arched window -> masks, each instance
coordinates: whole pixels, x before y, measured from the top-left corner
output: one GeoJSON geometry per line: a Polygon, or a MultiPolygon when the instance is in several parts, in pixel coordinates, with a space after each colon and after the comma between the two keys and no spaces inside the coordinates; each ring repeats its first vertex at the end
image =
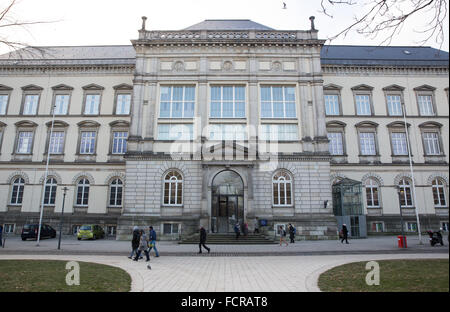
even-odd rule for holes
{"type": "Polygon", "coordinates": [[[81,206],[88,206],[89,193],[89,189],[90,185],[89,180],[85,178],[83,178],[78,182],[77,187],[77,194],[76,205],[81,206]]]}
{"type": "Polygon", "coordinates": [[[367,208],[377,208],[380,206],[379,201],[379,186],[377,182],[373,179],[370,178],[365,181],[366,197],[367,208]]]}
{"type": "Polygon", "coordinates": [[[12,185],[12,189],[11,196],[10,204],[17,205],[21,205],[23,200],[23,196],[24,190],[25,181],[23,178],[19,177],[15,179],[12,185]]]}
{"type": "Polygon", "coordinates": [[[44,205],[54,206],[56,197],[57,183],[55,178],[48,178],[45,184],[44,201],[44,205]]]}
{"type": "Polygon", "coordinates": [[[171,171],[166,174],[164,181],[164,200],[163,198],[164,205],[182,205],[183,185],[183,181],[182,177],[180,173],[176,171],[171,171]]]}
{"type": "Polygon", "coordinates": [[[432,181],[432,190],[433,194],[434,204],[437,207],[445,207],[447,206],[445,192],[445,186],[443,182],[439,179],[437,178],[432,181]]]}
{"type": "Polygon", "coordinates": [[[399,185],[400,191],[400,203],[401,207],[412,207],[413,205],[412,194],[411,185],[410,181],[404,178],[400,181],[399,185]]]}
{"type": "Polygon", "coordinates": [[[119,178],[118,178],[116,178],[111,182],[110,187],[110,198],[109,205],[112,206],[122,206],[123,183],[119,178]]]}
{"type": "Polygon", "coordinates": [[[273,177],[273,202],[274,206],[292,206],[292,180],[290,175],[286,171],[281,170],[276,173],[273,177]]]}

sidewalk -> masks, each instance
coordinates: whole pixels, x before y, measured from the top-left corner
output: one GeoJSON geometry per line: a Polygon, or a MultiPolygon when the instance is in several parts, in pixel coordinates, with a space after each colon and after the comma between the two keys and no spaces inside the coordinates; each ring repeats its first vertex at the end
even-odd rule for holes
{"type": "MultiPolygon", "coordinates": [[[[419,244],[418,236],[407,236],[407,242],[408,248],[404,249],[397,248],[397,236],[387,236],[385,237],[373,237],[365,239],[359,239],[349,240],[350,244],[341,244],[339,240],[305,241],[299,241],[288,246],[270,245],[211,245],[211,254],[205,253],[198,255],[198,245],[181,245],[176,242],[157,242],[157,247],[161,256],[270,256],[328,255],[345,254],[381,254],[430,253],[449,253],[447,237],[443,237],[445,246],[430,247],[428,237],[422,236],[423,244],[419,244]]],[[[64,236],[61,242],[61,250],[57,250],[58,239],[43,239],[38,247],[36,241],[23,241],[18,237],[7,237],[5,249],[0,247],[0,254],[24,254],[88,255],[128,255],[131,250],[131,242],[105,239],[93,241],[84,240],[80,241],[71,236],[64,236]]]]}

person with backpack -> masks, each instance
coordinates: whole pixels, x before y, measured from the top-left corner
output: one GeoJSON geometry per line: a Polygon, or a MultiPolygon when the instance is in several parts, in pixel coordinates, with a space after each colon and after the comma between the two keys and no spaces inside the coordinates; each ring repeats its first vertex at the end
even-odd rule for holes
{"type": "Polygon", "coordinates": [[[150,260],[148,249],[148,241],[147,236],[146,236],[144,231],[142,230],[140,230],[140,235],[138,248],[137,253],[134,259],[132,260],[137,261],[141,258],[140,257],[143,250],[146,256],[146,262],[149,262],[150,260]]]}
{"type": "Polygon", "coordinates": [[[240,235],[240,227],[239,223],[236,223],[234,227],[234,230],[236,235],[236,239],[237,241],[240,235]]]}
{"type": "Polygon", "coordinates": [[[346,224],[343,224],[341,232],[342,237],[341,238],[341,242],[342,244],[345,239],[347,245],[348,243],[349,245],[348,238],[348,230],[346,226],[346,224]]]}
{"type": "Polygon", "coordinates": [[[287,233],[286,232],[283,227],[284,226],[279,226],[280,234],[280,247],[284,241],[287,247],[288,245],[288,244],[285,238],[286,238],[287,233]]]}
{"type": "Polygon", "coordinates": [[[295,227],[291,224],[289,222],[288,230],[289,228],[290,239],[290,243],[295,243],[294,238],[295,240],[295,235],[296,231],[295,227]]]}
{"type": "Polygon", "coordinates": [[[133,231],[131,245],[132,243],[132,250],[129,257],[127,258],[132,259],[133,257],[133,255],[137,254],[137,251],[139,246],[140,232],[138,227],[136,226],[134,226],[133,231]]]}
{"type": "Polygon", "coordinates": [[[155,256],[158,257],[159,257],[159,255],[158,251],[156,247],[156,233],[151,225],[149,228],[149,246],[148,253],[150,253],[151,249],[154,248],[155,252],[155,256]]]}

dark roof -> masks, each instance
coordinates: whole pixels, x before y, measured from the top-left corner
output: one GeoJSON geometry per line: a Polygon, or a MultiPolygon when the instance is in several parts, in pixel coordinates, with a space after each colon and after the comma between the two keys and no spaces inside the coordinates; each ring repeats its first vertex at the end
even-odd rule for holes
{"type": "Polygon", "coordinates": [[[186,28],[183,30],[274,30],[274,29],[247,19],[237,19],[235,20],[206,20],[186,28]]]}
{"type": "Polygon", "coordinates": [[[372,46],[354,46],[332,45],[323,46],[321,53],[321,60],[322,64],[335,65],[382,65],[405,66],[419,65],[420,66],[448,66],[449,62],[449,53],[429,47],[390,46],[386,47],[372,46]]]}

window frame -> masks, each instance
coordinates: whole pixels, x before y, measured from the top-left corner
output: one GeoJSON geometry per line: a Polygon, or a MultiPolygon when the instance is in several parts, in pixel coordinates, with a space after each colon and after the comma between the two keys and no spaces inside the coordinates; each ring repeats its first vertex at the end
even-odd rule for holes
{"type": "Polygon", "coordinates": [[[446,189],[447,191],[447,185],[444,180],[437,177],[432,180],[431,186],[432,188],[433,204],[435,208],[448,208],[448,201],[447,194],[446,189]],[[439,190],[438,191],[437,197],[439,200],[439,204],[436,204],[435,199],[435,189],[439,190]],[[445,201],[444,205],[442,205],[440,196],[440,193],[442,193],[445,201]],[[442,183],[440,184],[434,184],[432,183],[436,181],[442,183]]]}
{"type": "MultiPolygon", "coordinates": [[[[259,98],[260,96],[259,105],[259,116],[260,120],[291,120],[298,119],[298,112],[297,101],[298,97],[297,92],[297,88],[295,85],[285,84],[261,84],[259,87],[259,98]],[[280,117],[274,117],[274,112],[273,87],[281,87],[282,91],[283,101],[282,99],[284,116],[280,117]],[[292,88],[294,91],[294,110],[295,116],[291,117],[286,116],[286,105],[285,92],[285,88],[292,88]],[[263,102],[270,102],[271,106],[271,117],[266,117],[262,116],[263,112],[262,107],[263,102]],[[271,96],[270,101],[263,100],[262,95],[262,88],[270,88],[270,92],[271,96]]],[[[279,102],[278,100],[274,102],[279,102]]]]}
{"type": "Polygon", "coordinates": [[[24,177],[20,176],[14,176],[10,181],[10,191],[8,203],[9,206],[19,206],[19,207],[23,205],[23,201],[25,193],[25,190],[26,180],[24,177]],[[12,201],[14,192],[14,187],[16,186],[18,187],[17,194],[15,202],[12,201]],[[19,204],[17,199],[19,198],[20,190],[22,193],[21,201],[19,204]],[[19,179],[23,179],[23,182],[15,182],[19,179]]]}
{"type": "Polygon", "coordinates": [[[125,185],[122,178],[120,177],[115,177],[111,179],[110,180],[108,184],[108,203],[107,207],[116,208],[122,208],[124,204],[124,187],[125,185]],[[121,194],[120,205],[117,204],[117,198],[118,200],[117,191],[118,188],[121,188],[121,194]],[[111,197],[113,194],[113,188],[115,189],[114,204],[111,204],[111,197]],[[115,185],[112,184],[116,181],[120,181],[121,183],[120,185],[119,183],[115,185]]]}
{"type": "Polygon", "coordinates": [[[100,124],[96,122],[90,121],[83,121],[79,123],[78,124],[78,138],[76,156],[78,156],[78,158],[83,157],[87,158],[90,157],[96,157],[97,155],[98,135],[100,124]],[[83,153],[81,153],[82,132],[95,132],[95,137],[94,152],[89,154],[83,153]]]}
{"type": "Polygon", "coordinates": [[[55,112],[55,116],[65,116],[69,115],[71,105],[72,95],[74,88],[63,84],[61,84],[56,86],[52,87],[53,92],[52,101],[52,106],[50,110],[50,115],[53,115],[53,109],[55,109],[57,96],[61,96],[64,95],[68,96],[67,110],[65,114],[59,114],[55,112]]]}
{"type": "Polygon", "coordinates": [[[56,202],[57,192],[58,183],[56,178],[51,176],[48,176],[45,182],[44,184],[43,182],[44,192],[44,198],[43,203],[44,201],[44,206],[49,207],[54,207],[56,206],[56,202]],[[50,186],[49,195],[47,199],[49,199],[46,201],[47,185],[48,186],[50,186]],[[52,204],[51,201],[52,197],[52,193],[54,193],[54,201],[52,204]],[[55,183],[48,184],[48,181],[51,180],[55,182],[55,183]],[[49,202],[50,200],[50,204],[49,202]]]}
{"type": "Polygon", "coordinates": [[[7,96],[7,100],[5,106],[4,114],[1,113],[1,110],[0,112],[0,116],[4,116],[8,115],[9,105],[11,99],[11,95],[13,90],[13,88],[7,86],[2,84],[0,84],[0,96],[7,96]]]}
{"type": "Polygon", "coordinates": [[[193,120],[196,115],[197,105],[197,86],[192,84],[161,84],[159,87],[159,96],[158,115],[158,119],[163,120],[171,120],[176,119],[189,120],[193,120]],[[174,87],[183,87],[183,95],[181,101],[174,101],[177,102],[182,102],[182,112],[180,117],[173,117],[173,93],[174,87]],[[194,106],[193,110],[192,117],[185,117],[185,103],[190,101],[185,101],[185,92],[187,87],[194,89],[194,98],[192,101],[194,106]],[[162,111],[161,106],[162,102],[169,102],[169,116],[165,117],[160,116],[162,111]],[[162,98],[162,88],[170,88],[170,101],[162,101],[161,96],[162,98]]]}
{"type": "Polygon", "coordinates": [[[211,84],[209,87],[209,119],[215,119],[213,120],[222,119],[247,119],[247,86],[240,84],[211,84]],[[229,117],[224,117],[223,114],[224,101],[223,99],[223,87],[233,87],[232,95],[233,93],[233,100],[229,101],[229,100],[225,101],[227,103],[231,102],[233,106],[233,116],[229,117]],[[244,96],[243,102],[244,116],[236,116],[236,87],[243,88],[243,92],[244,96]],[[220,117],[212,116],[212,102],[220,102],[220,117]],[[220,88],[221,100],[213,100],[212,97],[213,94],[212,89],[215,88],[220,88]]]}
{"type": "Polygon", "coordinates": [[[83,99],[81,115],[86,117],[93,116],[93,117],[102,115],[101,114],[102,102],[103,92],[105,88],[99,85],[95,84],[92,84],[82,87],[83,91],[84,89],[83,95],[83,99]],[[97,114],[86,114],[86,104],[87,96],[89,96],[90,95],[99,95],[98,110],[97,114]]]}
{"type": "Polygon", "coordinates": [[[435,93],[436,88],[433,87],[428,85],[422,85],[422,86],[414,88],[416,101],[416,105],[418,114],[418,116],[430,117],[437,116],[438,114],[436,102],[435,93]],[[433,114],[427,115],[422,114],[420,106],[419,97],[422,96],[431,96],[431,106],[433,110],[433,114]]]}
{"type": "Polygon", "coordinates": [[[413,190],[412,185],[412,183],[410,179],[405,177],[402,177],[397,186],[401,191],[402,187],[404,189],[404,193],[403,198],[400,198],[400,208],[403,209],[413,208],[415,207],[413,190]],[[407,189],[408,188],[409,189],[411,205],[408,204],[408,200],[406,188],[407,189]],[[402,200],[403,200],[405,204],[403,206],[402,204],[402,200]],[[409,184],[403,183],[405,182],[409,182],[409,184]]]}
{"type": "Polygon", "coordinates": [[[368,177],[364,182],[365,193],[365,197],[366,207],[369,209],[378,209],[382,207],[380,193],[381,195],[380,188],[380,184],[377,180],[372,177],[368,177]],[[376,195],[378,203],[378,205],[373,205],[374,201],[374,194],[373,189],[376,188],[377,190],[376,195]],[[372,205],[369,205],[369,203],[367,199],[367,193],[368,189],[370,189],[371,201],[372,205]],[[369,184],[366,182],[370,181],[371,183],[369,184]]]}
{"type": "Polygon", "coordinates": [[[22,100],[21,102],[20,113],[18,113],[22,116],[38,116],[39,114],[39,110],[43,88],[39,86],[33,85],[28,85],[23,87],[22,88],[22,100]],[[36,105],[36,112],[33,114],[25,114],[24,112],[25,108],[25,104],[27,96],[31,96],[34,95],[38,96],[38,99],[36,105]]]}
{"type": "Polygon", "coordinates": [[[132,111],[133,95],[133,86],[126,84],[119,84],[121,85],[114,86],[113,89],[115,90],[114,95],[113,115],[122,116],[130,116],[132,111]],[[119,114],[118,111],[118,99],[120,95],[129,95],[130,97],[129,109],[128,113],[124,114],[123,113],[119,114]]]}
{"type": "Polygon", "coordinates": [[[337,116],[341,116],[343,115],[342,106],[342,100],[341,93],[342,87],[333,84],[329,84],[323,87],[324,99],[324,108],[325,116],[328,117],[337,116]],[[327,108],[325,98],[328,95],[337,96],[338,98],[338,106],[339,112],[340,113],[331,115],[332,114],[327,114],[327,108]]]}
{"type": "Polygon", "coordinates": [[[283,169],[278,169],[280,170],[276,170],[272,176],[272,207],[276,208],[279,207],[294,207],[294,202],[293,198],[295,198],[294,194],[293,176],[287,170],[283,169]],[[281,184],[284,188],[284,204],[281,204],[281,184]],[[274,190],[276,184],[278,195],[277,197],[278,203],[275,203],[275,195],[274,190]],[[276,181],[275,178],[278,175],[283,175],[288,177],[290,179],[285,179],[280,176],[276,181]],[[288,196],[287,188],[288,184],[290,188],[290,196],[288,196]],[[282,179],[283,182],[280,182],[280,179],[282,179]]]}
{"type": "Polygon", "coordinates": [[[373,87],[366,85],[362,84],[351,88],[353,95],[355,114],[353,115],[358,116],[374,116],[375,112],[374,113],[373,96],[373,87]],[[358,114],[358,107],[357,96],[368,96],[369,98],[369,104],[370,114],[358,114]]]}
{"type": "Polygon", "coordinates": [[[88,208],[89,204],[90,194],[92,184],[88,178],[83,176],[78,179],[75,184],[76,190],[75,194],[74,207],[88,208]],[[87,184],[83,182],[82,187],[82,189],[81,204],[78,203],[79,186],[81,181],[87,181],[87,184]],[[87,192],[87,203],[83,204],[85,198],[86,188],[86,184],[88,189],[87,192]]]}
{"type": "Polygon", "coordinates": [[[184,202],[184,190],[185,192],[184,183],[184,179],[182,174],[179,170],[175,169],[171,169],[169,170],[163,174],[163,179],[162,202],[162,206],[173,207],[182,207],[184,202]],[[171,203],[172,195],[172,184],[175,184],[175,203],[173,204],[171,203]],[[177,173],[181,178],[182,179],[178,179],[178,177],[175,177],[172,181],[173,176],[169,178],[171,179],[167,179],[167,176],[173,172],[177,173]],[[181,201],[179,204],[178,199],[178,188],[181,183],[181,201]],[[166,185],[168,185],[168,201],[166,204],[166,198],[165,194],[166,190],[166,185]],[[176,182],[171,182],[174,181],[176,182]]]}

